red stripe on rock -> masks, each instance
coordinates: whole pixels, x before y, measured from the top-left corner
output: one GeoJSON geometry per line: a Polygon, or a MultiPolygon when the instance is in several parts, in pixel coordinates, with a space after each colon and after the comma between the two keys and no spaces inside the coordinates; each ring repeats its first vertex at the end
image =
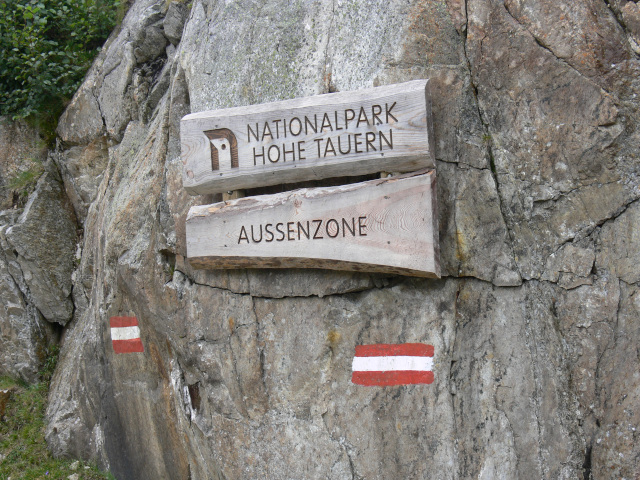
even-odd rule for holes
{"type": "Polygon", "coordinates": [[[138,321],[136,317],[122,316],[110,317],[110,327],[112,328],[125,327],[138,326],[138,321]]]}
{"type": "Polygon", "coordinates": [[[362,345],[357,345],[355,349],[355,356],[359,357],[382,356],[423,356],[434,357],[434,347],[430,345],[418,343],[408,343],[406,344],[384,344],[362,345]]]}
{"type": "Polygon", "coordinates": [[[128,340],[112,340],[114,351],[116,353],[132,353],[145,352],[142,344],[141,339],[132,339],[128,340]]]}
{"type": "Polygon", "coordinates": [[[434,375],[432,371],[401,371],[379,372],[375,371],[369,372],[355,371],[352,375],[352,383],[365,386],[390,386],[399,385],[422,384],[431,384],[434,380],[434,375]]]}

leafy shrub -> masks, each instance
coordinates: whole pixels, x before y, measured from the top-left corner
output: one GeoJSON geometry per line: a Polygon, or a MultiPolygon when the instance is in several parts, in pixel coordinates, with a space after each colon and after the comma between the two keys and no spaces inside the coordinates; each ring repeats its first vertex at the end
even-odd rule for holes
{"type": "Polygon", "coordinates": [[[80,84],[93,59],[115,25],[120,0],[0,0],[0,115],[10,115],[15,118],[25,118],[40,114],[57,117],[66,101],[70,99],[80,84]]]}

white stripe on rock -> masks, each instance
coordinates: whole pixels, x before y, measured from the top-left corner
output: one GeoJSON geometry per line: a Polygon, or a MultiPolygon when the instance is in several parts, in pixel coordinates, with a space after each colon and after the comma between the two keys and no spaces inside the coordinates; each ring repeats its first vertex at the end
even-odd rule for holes
{"type": "Polygon", "coordinates": [[[352,371],[431,371],[433,366],[433,357],[417,356],[374,356],[370,357],[354,357],[352,365],[352,371]]]}
{"type": "Polygon", "coordinates": [[[132,326],[128,327],[119,327],[111,328],[111,334],[112,340],[125,340],[136,339],[140,338],[140,330],[138,326],[132,326]]]}

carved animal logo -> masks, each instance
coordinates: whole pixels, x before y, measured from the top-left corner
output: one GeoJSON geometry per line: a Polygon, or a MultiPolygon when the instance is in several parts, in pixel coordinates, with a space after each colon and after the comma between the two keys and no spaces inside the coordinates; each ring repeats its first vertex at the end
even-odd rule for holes
{"type": "Polygon", "coordinates": [[[209,139],[211,154],[211,166],[214,171],[220,169],[221,162],[234,168],[238,168],[238,149],[236,137],[232,131],[225,128],[212,130],[203,132],[209,139]]]}

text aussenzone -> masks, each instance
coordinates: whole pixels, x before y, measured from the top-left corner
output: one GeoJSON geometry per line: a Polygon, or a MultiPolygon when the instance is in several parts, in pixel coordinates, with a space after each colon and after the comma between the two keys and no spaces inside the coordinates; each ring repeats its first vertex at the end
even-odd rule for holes
{"type": "Polygon", "coordinates": [[[278,222],[246,226],[242,224],[238,237],[238,245],[243,242],[250,243],[293,241],[298,240],[319,240],[341,236],[362,237],[367,236],[367,215],[357,217],[345,218],[316,219],[299,222],[278,222]]]}

